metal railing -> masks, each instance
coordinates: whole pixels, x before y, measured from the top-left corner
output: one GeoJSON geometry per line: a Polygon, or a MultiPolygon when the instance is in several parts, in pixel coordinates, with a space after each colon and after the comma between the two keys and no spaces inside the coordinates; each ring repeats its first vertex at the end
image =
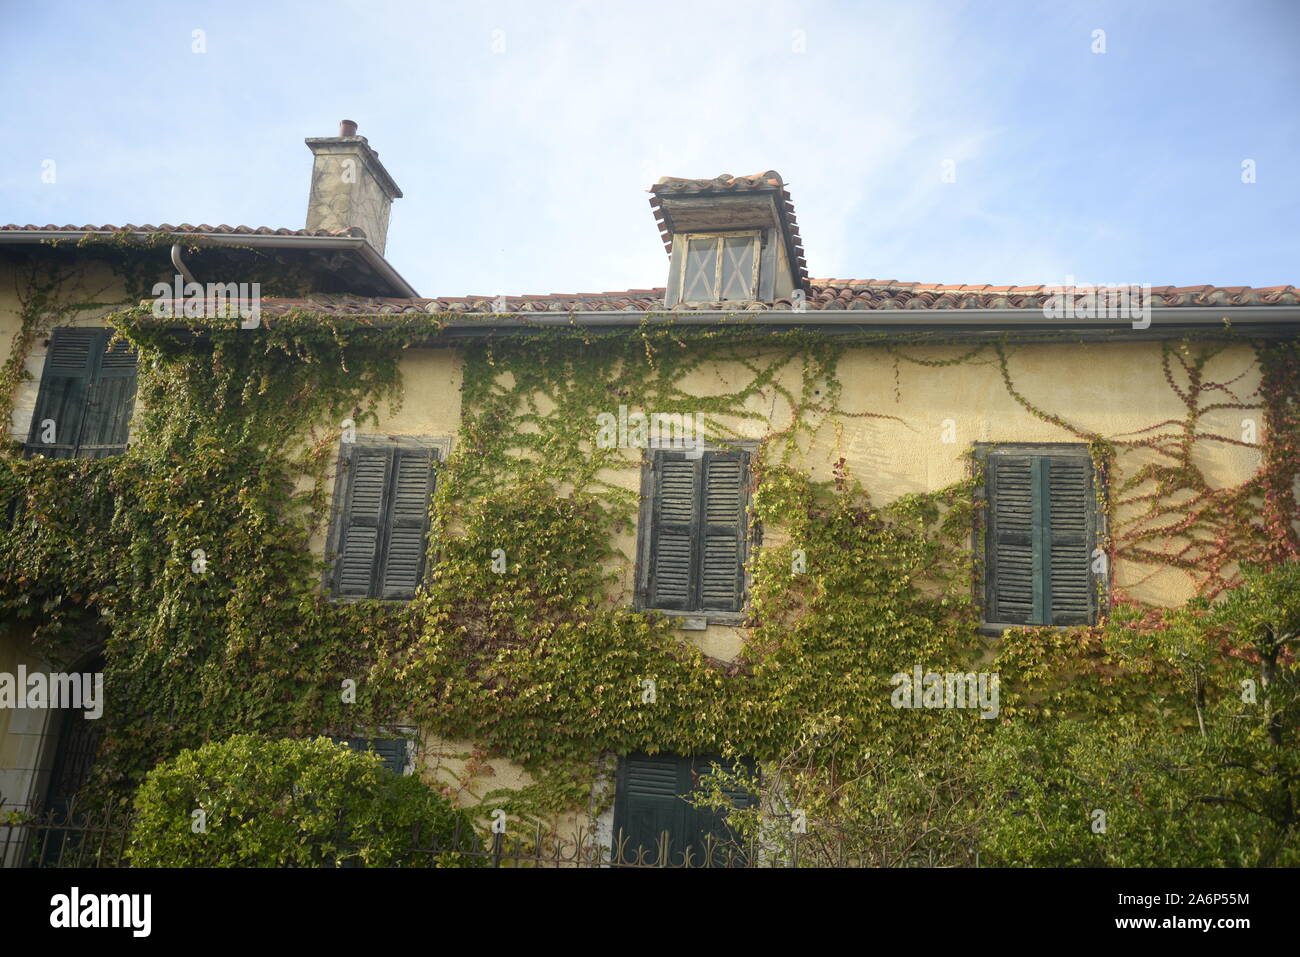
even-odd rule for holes
{"type": "MultiPolygon", "coordinates": [[[[616,835],[608,845],[598,840],[593,832],[581,829],[564,835],[538,825],[515,833],[490,833],[485,836],[475,831],[456,829],[449,839],[430,840],[413,830],[410,843],[397,856],[397,865],[411,867],[672,868],[737,868],[798,866],[798,852],[774,854],[751,843],[720,840],[710,835],[689,846],[674,845],[666,831],[653,847],[633,846],[625,835],[616,835]]],[[[0,866],[46,868],[111,868],[131,866],[128,855],[133,817],[130,813],[99,809],[82,812],[71,806],[66,811],[38,810],[0,812],[0,866]]],[[[330,854],[322,854],[326,867],[365,867],[364,855],[340,842],[330,854]]]]}
{"type": "Polygon", "coordinates": [[[64,810],[22,810],[0,811],[0,867],[48,867],[107,868],[127,866],[126,853],[130,840],[131,820],[109,810],[80,810],[74,802],[64,810]]]}

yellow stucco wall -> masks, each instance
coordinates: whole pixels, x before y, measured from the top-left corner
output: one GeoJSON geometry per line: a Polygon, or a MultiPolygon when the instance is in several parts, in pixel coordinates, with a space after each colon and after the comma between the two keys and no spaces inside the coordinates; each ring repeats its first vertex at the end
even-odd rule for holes
{"type": "MultiPolygon", "coordinates": [[[[838,367],[843,388],[838,415],[826,415],[800,463],[816,480],[829,480],[834,462],[842,456],[879,506],[909,493],[935,490],[965,478],[969,466],[964,455],[975,443],[1034,443],[1086,441],[1024,408],[1009,392],[992,349],[963,363],[938,367],[900,361],[881,348],[851,348],[838,367]]],[[[1165,380],[1158,341],[1025,344],[1008,346],[1008,369],[1014,386],[1031,405],[1064,418],[1079,430],[1112,439],[1136,438],[1158,423],[1185,419],[1187,407],[1165,380]]],[[[399,411],[383,410],[375,434],[454,436],[460,413],[461,358],[452,350],[422,349],[406,352],[400,364],[406,395],[399,411]]],[[[1148,568],[1117,560],[1115,581],[1140,600],[1168,606],[1190,598],[1193,583],[1181,572],[1148,568]]],[[[1226,487],[1246,481],[1261,465],[1261,449],[1203,441],[1195,444],[1195,461],[1213,486],[1226,487]]],[[[763,420],[715,416],[728,438],[759,439],[789,426],[792,416],[788,401],[773,386],[750,397],[744,408],[762,414],[763,420]]],[[[1245,344],[1229,346],[1205,366],[1205,380],[1229,382],[1237,398],[1250,403],[1260,382],[1254,350],[1245,344]]],[[[753,374],[736,362],[706,363],[681,380],[682,391],[706,397],[738,390],[753,374]]],[[[1252,419],[1262,442],[1262,415],[1256,411],[1220,410],[1203,415],[1197,430],[1240,437],[1244,419],[1252,419]]],[[[737,630],[711,626],[707,632],[688,635],[710,654],[729,659],[740,646],[737,630]]],[[[636,492],[640,487],[639,450],[626,450],[627,468],[603,472],[601,479],[636,492]]],[[[1148,450],[1121,451],[1112,487],[1157,457],[1148,450]]],[[[634,585],[635,530],[615,540],[626,558],[621,567],[626,596],[630,600],[634,585]]],[[[951,359],[967,351],[967,347],[933,346],[904,349],[908,357],[928,361],[951,359]]],[[[779,375],[780,384],[797,395],[802,369],[792,363],[779,375]]],[[[1117,513],[1120,524],[1136,514],[1132,508],[1117,513]]],[[[1208,402],[1226,398],[1216,392],[1208,402]]]]}
{"type": "MultiPolygon", "coordinates": [[[[402,399],[396,403],[383,403],[377,411],[379,426],[366,423],[355,426],[358,436],[382,435],[442,439],[451,439],[451,451],[454,455],[461,410],[462,359],[458,353],[449,349],[425,349],[405,352],[400,364],[403,386],[402,399]]],[[[323,525],[313,531],[310,545],[314,555],[324,555],[329,529],[323,525]]],[[[333,456],[325,478],[325,486],[331,496],[335,487],[337,456],[333,456]]],[[[337,443],[342,443],[343,423],[339,423],[337,443]]],[[[310,480],[304,479],[300,484],[301,489],[310,489],[310,480]]]]}

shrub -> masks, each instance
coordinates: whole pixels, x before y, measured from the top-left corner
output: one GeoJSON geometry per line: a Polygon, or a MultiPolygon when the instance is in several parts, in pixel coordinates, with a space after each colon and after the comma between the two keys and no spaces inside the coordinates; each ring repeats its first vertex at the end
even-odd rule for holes
{"type": "MultiPolygon", "coordinates": [[[[1018,717],[999,726],[994,741],[979,754],[978,776],[988,800],[983,831],[984,861],[995,865],[1144,867],[1293,866],[1300,864],[1300,835],[1295,808],[1300,804],[1300,661],[1300,563],[1292,559],[1266,571],[1244,567],[1241,584],[1216,604],[1198,600],[1159,614],[1143,629],[1139,616],[1118,615],[1089,642],[1072,633],[1060,634],[1062,652],[1036,683],[1003,673],[1004,687],[1013,688],[1009,713],[1018,717]]],[[[1013,642],[1032,648],[1033,633],[1004,634],[1003,649],[1013,642]]]]}
{"type": "Polygon", "coordinates": [[[134,866],[328,867],[333,866],[474,866],[482,860],[466,853],[482,849],[467,815],[416,778],[394,775],[375,754],[354,751],[325,739],[267,739],[252,735],[236,735],[181,753],[151,770],[137,792],[130,858],[134,866]],[[437,848],[435,855],[414,848],[437,848]]]}

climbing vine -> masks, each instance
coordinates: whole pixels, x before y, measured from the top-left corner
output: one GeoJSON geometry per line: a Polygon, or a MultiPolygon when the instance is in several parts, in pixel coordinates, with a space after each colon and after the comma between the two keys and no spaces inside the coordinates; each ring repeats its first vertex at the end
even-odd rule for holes
{"type": "MultiPolygon", "coordinates": [[[[67,661],[95,634],[105,642],[108,729],[95,783],[103,800],[122,799],[160,758],[237,731],[306,735],[413,721],[429,734],[471,740],[531,772],[532,786],[487,797],[517,814],[549,815],[590,806],[593,775],[606,754],[645,750],[742,753],[773,761],[830,726],[816,760],[826,769],[851,767],[865,752],[938,770],[999,726],[968,715],[944,718],[945,731],[890,705],[889,676],[917,664],[964,672],[992,659],[1028,688],[1087,673],[1091,707],[1149,678],[1174,689],[1186,674],[1177,662],[1157,674],[1115,664],[1114,636],[1165,627],[1165,615],[1115,590],[1120,626],[1015,630],[999,646],[980,634],[971,530],[979,526],[978,471],[942,489],[877,502],[869,472],[857,476],[843,453],[845,427],[861,419],[896,419],[887,408],[846,413],[840,367],[849,351],[873,347],[920,368],[994,363],[1013,401],[1072,440],[1087,442],[1111,486],[1105,500],[1110,561],[1177,567],[1197,576],[1197,592],[1209,598],[1234,585],[1242,562],[1274,566],[1297,556],[1294,487],[1300,455],[1299,355],[1294,343],[1259,344],[1260,384],[1211,380],[1206,373],[1223,342],[1190,340],[1161,346],[1162,372],[1188,414],[1127,436],[1097,434],[1033,403],[1013,378],[1016,345],[1006,339],[958,344],[946,359],[933,351],[943,340],[754,329],[738,319],[702,329],[655,317],[616,332],[552,326],[455,341],[463,362],[462,422],[434,498],[429,581],[412,603],[332,602],[320,589],[323,566],[309,548],[329,517],[329,476],[343,420],[380,427],[379,411],[402,401],[398,362],[407,348],[448,346],[445,315],[340,317],[304,312],[265,318],[259,330],[237,329],[237,320],[153,320],[145,307],[118,311],[109,321],[139,350],[141,417],[129,451],[108,460],[47,461],[9,452],[0,463],[0,500],[14,503],[11,522],[0,534],[0,610],[32,628],[37,647],[67,661]],[[595,447],[595,416],[620,407],[702,415],[708,435],[761,438],[753,463],[752,531],[765,539],[751,561],[747,636],[739,656],[726,662],[705,656],[669,619],[628,606],[641,451],[595,447]],[[1201,428],[1205,417],[1221,410],[1261,416],[1260,469],[1243,484],[1226,489],[1210,481],[1199,448],[1253,443],[1201,428]],[[811,477],[824,435],[833,435],[830,476],[811,477]],[[355,703],[338,694],[343,680],[356,682],[355,703]],[[506,572],[492,570],[493,550],[507,553],[506,572]],[[206,571],[193,570],[195,549],[206,555],[206,571]]],[[[103,303],[56,303],[67,283],[52,274],[32,284],[2,385],[10,409],[26,350],[50,327],[103,303]]],[[[1041,715],[1051,708],[1028,693],[1009,702],[1006,714],[1041,715]]]]}

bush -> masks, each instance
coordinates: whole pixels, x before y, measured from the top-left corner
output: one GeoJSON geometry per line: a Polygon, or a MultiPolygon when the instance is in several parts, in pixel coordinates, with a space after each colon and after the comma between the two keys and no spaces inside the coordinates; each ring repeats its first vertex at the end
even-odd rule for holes
{"type": "MultiPolygon", "coordinates": [[[[1017,717],[1003,724],[977,759],[978,780],[987,799],[983,831],[984,862],[996,865],[1147,867],[1299,866],[1300,846],[1295,809],[1300,803],[1300,661],[1300,563],[1292,560],[1265,571],[1244,567],[1241,585],[1215,604],[1197,599],[1138,628],[1146,616],[1116,615],[1091,644],[1072,633],[1061,634],[1062,648],[1076,656],[1050,658],[1037,684],[1003,673],[1003,686],[1015,689],[1007,712],[1017,717]]],[[[1032,648],[1033,634],[1004,634],[1003,650],[1013,641],[1032,648]]]]}
{"type": "Polygon", "coordinates": [[[183,752],[153,769],[135,794],[136,815],[129,856],[134,866],[193,867],[476,866],[482,859],[468,854],[482,849],[467,815],[414,777],[397,776],[385,768],[376,754],[357,752],[323,738],[270,740],[252,735],[239,735],[183,752]],[[413,848],[438,848],[437,854],[417,853],[413,848]]]}

